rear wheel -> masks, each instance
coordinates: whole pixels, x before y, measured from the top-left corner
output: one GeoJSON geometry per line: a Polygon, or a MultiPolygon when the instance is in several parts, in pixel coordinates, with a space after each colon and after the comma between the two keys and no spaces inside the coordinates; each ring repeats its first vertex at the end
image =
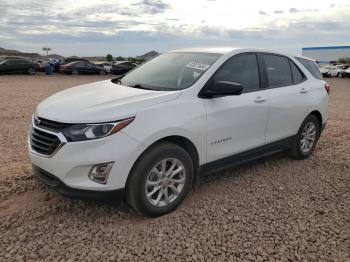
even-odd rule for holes
{"type": "Polygon", "coordinates": [[[72,75],[78,75],[79,73],[79,71],[77,70],[73,70],[72,73],[72,75]]]}
{"type": "Polygon", "coordinates": [[[192,187],[193,173],[193,164],[190,155],[181,147],[171,143],[164,142],[153,147],[144,154],[137,162],[131,173],[127,186],[127,202],[139,213],[148,216],[160,216],[172,211],[182,202],[192,187]]]}
{"type": "Polygon", "coordinates": [[[35,69],[31,67],[28,69],[28,74],[31,75],[33,75],[35,73],[35,69]]]}
{"type": "Polygon", "coordinates": [[[101,75],[105,75],[107,73],[105,71],[101,70],[99,74],[101,75]]]}
{"type": "Polygon", "coordinates": [[[315,147],[317,142],[320,135],[320,124],[317,118],[313,115],[309,115],[303,122],[293,142],[290,152],[291,157],[298,159],[305,159],[311,155],[315,147]]]}

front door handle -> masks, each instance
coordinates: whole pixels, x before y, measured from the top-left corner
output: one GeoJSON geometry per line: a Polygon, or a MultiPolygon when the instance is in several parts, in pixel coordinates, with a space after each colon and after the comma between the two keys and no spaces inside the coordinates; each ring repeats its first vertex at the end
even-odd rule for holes
{"type": "Polygon", "coordinates": [[[309,91],[305,88],[301,88],[300,93],[304,93],[303,94],[308,92],[309,91]]]}
{"type": "Polygon", "coordinates": [[[255,98],[255,102],[260,103],[266,101],[266,99],[264,97],[258,96],[255,98]]]}

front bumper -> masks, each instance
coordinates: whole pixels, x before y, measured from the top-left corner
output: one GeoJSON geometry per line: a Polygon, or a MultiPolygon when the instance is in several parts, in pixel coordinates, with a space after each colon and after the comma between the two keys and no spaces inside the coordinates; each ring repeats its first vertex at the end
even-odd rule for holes
{"type": "Polygon", "coordinates": [[[48,156],[44,156],[32,150],[31,145],[30,137],[28,137],[28,142],[29,156],[32,164],[53,175],[66,186],[79,190],[104,191],[110,191],[124,188],[131,169],[138,157],[144,150],[144,145],[131,138],[121,131],[105,138],[86,141],[76,142],[67,142],[62,146],[53,154],[48,156]],[[91,180],[88,176],[91,170],[94,165],[109,162],[115,162],[109,173],[107,183],[103,184],[97,183],[91,180]]]}
{"type": "Polygon", "coordinates": [[[33,175],[40,180],[45,184],[51,188],[66,196],[75,198],[80,199],[87,199],[105,202],[118,206],[121,206],[124,202],[124,188],[119,189],[115,190],[102,191],[84,190],[80,189],[72,188],[64,184],[59,178],[48,172],[32,164],[33,175]]]}

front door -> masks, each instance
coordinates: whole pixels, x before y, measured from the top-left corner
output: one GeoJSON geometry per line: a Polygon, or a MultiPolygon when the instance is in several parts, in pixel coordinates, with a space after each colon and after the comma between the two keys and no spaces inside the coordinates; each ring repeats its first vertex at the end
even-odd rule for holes
{"type": "Polygon", "coordinates": [[[205,88],[213,88],[215,81],[228,81],[237,83],[243,85],[243,91],[241,95],[228,96],[209,99],[203,99],[207,115],[207,161],[210,162],[261,146],[265,144],[266,127],[268,116],[268,108],[266,104],[265,90],[260,90],[260,82],[257,55],[253,53],[244,53],[232,57],[221,66],[208,83],[205,88]]]}

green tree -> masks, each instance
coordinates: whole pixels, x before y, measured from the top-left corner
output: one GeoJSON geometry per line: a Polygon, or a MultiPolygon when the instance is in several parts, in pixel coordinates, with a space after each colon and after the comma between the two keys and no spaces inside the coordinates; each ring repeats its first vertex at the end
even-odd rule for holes
{"type": "Polygon", "coordinates": [[[338,61],[340,63],[346,64],[350,64],[350,57],[346,57],[344,58],[339,58],[338,61]]]}
{"type": "Polygon", "coordinates": [[[116,57],[116,61],[125,61],[125,58],[121,56],[117,56],[119,57],[116,57]]]}
{"type": "Polygon", "coordinates": [[[106,60],[109,62],[112,62],[113,60],[113,56],[111,54],[107,54],[106,56],[106,60]]]}
{"type": "Polygon", "coordinates": [[[137,60],[133,57],[128,57],[127,60],[133,62],[135,62],[137,60]]]}

